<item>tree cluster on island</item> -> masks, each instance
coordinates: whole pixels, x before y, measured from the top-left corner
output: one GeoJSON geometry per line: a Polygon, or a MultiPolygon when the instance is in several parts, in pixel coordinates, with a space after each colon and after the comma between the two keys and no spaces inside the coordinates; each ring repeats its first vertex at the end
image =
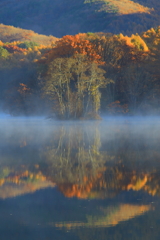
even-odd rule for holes
{"type": "Polygon", "coordinates": [[[40,115],[44,114],[62,119],[99,119],[100,113],[113,114],[132,114],[136,112],[143,114],[160,114],[159,101],[159,96],[160,86],[159,82],[160,72],[159,68],[160,54],[160,27],[157,27],[141,34],[133,34],[129,37],[122,34],[117,35],[102,33],[80,33],[76,35],[67,35],[47,45],[32,41],[26,41],[0,42],[0,55],[1,87],[0,102],[3,109],[13,115],[40,115]]]}

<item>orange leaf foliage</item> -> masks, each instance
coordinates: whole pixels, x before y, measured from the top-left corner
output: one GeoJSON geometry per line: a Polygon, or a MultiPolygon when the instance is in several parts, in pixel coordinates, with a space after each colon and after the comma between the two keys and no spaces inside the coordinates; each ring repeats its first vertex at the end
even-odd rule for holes
{"type": "Polygon", "coordinates": [[[70,35],[67,35],[62,38],[62,39],[56,42],[56,46],[45,54],[46,60],[47,63],[52,61],[54,59],[60,57],[70,57],[75,55],[76,54],[82,54],[87,56],[89,60],[102,64],[101,57],[98,53],[97,53],[95,44],[86,39],[84,39],[84,35],[82,34],[78,34],[74,36],[70,35]]]}
{"type": "Polygon", "coordinates": [[[4,48],[8,50],[8,52],[12,53],[16,52],[23,53],[21,52],[26,52],[27,50],[19,47],[15,45],[7,44],[9,45],[5,45],[4,48]]]}

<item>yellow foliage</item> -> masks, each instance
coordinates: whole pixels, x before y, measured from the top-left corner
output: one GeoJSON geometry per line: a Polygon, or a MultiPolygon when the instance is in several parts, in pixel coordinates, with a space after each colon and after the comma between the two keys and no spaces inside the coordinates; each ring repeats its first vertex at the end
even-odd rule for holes
{"type": "Polygon", "coordinates": [[[33,49],[34,51],[38,51],[38,47],[36,46],[34,46],[33,49]]]}
{"type": "Polygon", "coordinates": [[[4,179],[0,179],[0,186],[1,186],[5,183],[5,179],[3,178],[4,179]]]}
{"type": "Polygon", "coordinates": [[[0,39],[0,46],[3,46],[4,44],[0,39]]]}
{"type": "Polygon", "coordinates": [[[120,39],[121,40],[125,41],[126,45],[130,46],[131,47],[135,47],[139,49],[140,50],[145,51],[143,52],[148,52],[149,50],[148,46],[147,45],[143,39],[138,35],[136,34],[137,35],[132,34],[131,37],[125,36],[122,34],[119,35],[120,39]]]}

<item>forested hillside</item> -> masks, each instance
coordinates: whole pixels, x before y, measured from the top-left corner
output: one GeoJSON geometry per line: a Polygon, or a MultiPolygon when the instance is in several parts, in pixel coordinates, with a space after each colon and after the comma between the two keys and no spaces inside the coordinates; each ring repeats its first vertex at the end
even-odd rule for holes
{"type": "Polygon", "coordinates": [[[51,36],[41,35],[43,34],[38,34],[31,30],[27,30],[19,28],[13,27],[14,26],[9,26],[2,24],[0,24],[0,40],[3,42],[7,42],[22,41],[20,42],[27,41],[33,41],[39,44],[47,45],[52,44],[56,41],[59,39],[55,37],[50,35],[51,36]]]}
{"type": "Polygon", "coordinates": [[[0,0],[0,22],[4,24],[10,25],[27,29],[31,29],[39,33],[49,35],[51,34],[57,37],[61,37],[68,34],[76,34],[80,32],[111,32],[117,34],[121,32],[124,34],[130,34],[145,31],[150,28],[158,26],[160,21],[160,5],[159,0],[109,0],[67,0],[69,1],[61,0],[28,0],[24,1],[14,0],[10,1],[0,0]]]}
{"type": "Polygon", "coordinates": [[[160,85],[159,81],[160,73],[160,26],[149,30],[139,35],[134,33],[130,36],[125,36],[121,33],[116,35],[101,33],[94,34],[92,33],[80,33],[76,35],[67,35],[56,41],[45,45],[38,42],[26,40],[7,42],[0,41],[0,70],[1,74],[0,89],[0,98],[1,108],[5,111],[13,115],[38,115],[54,116],[63,119],[99,118],[101,114],[160,114],[160,100],[159,96],[160,90],[160,85]]]}

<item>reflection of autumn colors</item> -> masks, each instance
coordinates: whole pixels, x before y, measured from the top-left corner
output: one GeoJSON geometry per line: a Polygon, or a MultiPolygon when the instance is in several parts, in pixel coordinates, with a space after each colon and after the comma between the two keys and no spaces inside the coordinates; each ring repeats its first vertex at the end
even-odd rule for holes
{"type": "Polygon", "coordinates": [[[131,182],[127,187],[127,191],[128,190],[132,189],[137,191],[143,188],[147,182],[148,179],[146,175],[142,178],[138,178],[135,176],[132,177],[131,182]]]}
{"type": "Polygon", "coordinates": [[[107,136],[104,141],[104,135],[103,131],[100,127],[101,123],[91,123],[87,124],[79,123],[73,124],[59,125],[48,134],[44,141],[39,142],[35,144],[36,139],[31,132],[27,135],[26,133],[23,134],[17,133],[14,138],[9,138],[6,142],[11,148],[15,147],[17,156],[13,150],[8,155],[8,148],[6,148],[7,154],[1,157],[0,174],[0,195],[6,196],[10,196],[15,194],[3,193],[8,191],[18,193],[17,194],[34,191],[44,186],[52,186],[56,185],[58,190],[62,192],[68,198],[74,197],[86,199],[88,198],[92,199],[97,198],[102,199],[115,197],[120,191],[137,191],[142,190],[153,196],[160,195],[160,186],[159,167],[155,168],[154,166],[158,161],[160,155],[156,144],[146,147],[142,144],[135,147],[134,143],[137,139],[133,142],[129,134],[124,134],[126,128],[130,129],[128,124],[122,127],[116,127],[113,124],[110,131],[118,137],[115,140],[111,134],[112,140],[107,136]],[[154,156],[154,162],[151,167],[151,157],[154,156]],[[127,143],[129,148],[126,150],[127,143]],[[140,160],[144,158],[143,162],[140,160]],[[145,160],[147,164],[144,164],[145,160]]]}
{"type": "Polygon", "coordinates": [[[109,169],[103,169],[103,172],[99,173],[95,178],[91,178],[89,179],[85,178],[83,184],[76,184],[66,183],[58,184],[58,187],[61,192],[67,197],[89,198],[101,198],[112,197],[114,196],[119,192],[123,190],[129,190],[131,189],[135,191],[143,190],[147,190],[147,180],[150,178],[145,175],[137,175],[137,176],[131,172],[129,173],[130,174],[121,172],[121,169],[118,169],[118,165],[117,167],[109,169]]]}
{"type": "Polygon", "coordinates": [[[60,182],[52,177],[43,175],[39,170],[39,165],[35,165],[36,172],[23,171],[18,172],[10,171],[6,168],[4,168],[0,175],[0,198],[10,197],[35,191],[39,189],[49,187],[53,187],[57,184],[58,189],[63,193],[65,197],[74,197],[86,199],[87,198],[111,198],[115,196],[119,192],[125,190],[125,191],[130,190],[137,191],[142,190],[147,192],[152,195],[159,195],[159,182],[157,174],[143,174],[135,173],[135,171],[129,173],[122,170],[121,166],[107,167],[102,168],[97,171],[97,174],[93,175],[84,176],[80,183],[65,182],[60,182]]]}
{"type": "Polygon", "coordinates": [[[151,195],[153,196],[156,195],[160,196],[160,180],[159,173],[158,171],[156,172],[152,172],[148,174],[141,174],[141,176],[135,174],[131,176],[130,182],[127,186],[127,190],[133,189],[131,190],[137,191],[141,190],[145,191],[151,195]]]}
{"type": "MultiPolygon", "coordinates": [[[[86,198],[88,197],[92,189],[97,183],[98,179],[101,179],[101,175],[100,173],[94,178],[90,178],[88,181],[87,177],[84,177],[84,184],[79,184],[81,185],[75,184],[59,184],[58,187],[61,192],[67,197],[71,197],[86,198]]],[[[100,184],[103,184],[103,179],[101,183],[100,181],[100,184]]]]}
{"type": "MultiPolygon", "coordinates": [[[[101,148],[101,136],[97,123],[89,126],[85,127],[82,125],[77,126],[71,125],[60,127],[54,134],[53,141],[45,149],[43,153],[44,158],[46,161],[45,165],[39,166],[42,172],[50,181],[55,182],[59,189],[66,197],[89,198],[106,198],[114,197],[118,192],[131,190],[136,191],[143,190],[153,195],[158,194],[159,182],[158,175],[152,170],[138,169],[134,163],[135,159],[124,162],[123,159],[118,156],[114,156],[112,151],[107,151],[101,148]],[[155,183],[155,175],[158,182],[155,183]]],[[[126,157],[127,157],[128,151],[126,155],[121,149],[120,155],[126,157]]],[[[125,143],[129,141],[127,137],[123,143],[125,148],[125,143]]],[[[136,158],[136,153],[135,151],[133,157],[136,158]]],[[[110,144],[109,139],[106,145],[110,144]]],[[[112,130],[116,132],[116,129],[112,130]]]]}
{"type": "Polygon", "coordinates": [[[103,173],[97,175],[97,178],[91,178],[86,182],[82,184],[73,184],[69,183],[65,184],[66,183],[60,184],[58,186],[59,190],[67,197],[89,198],[107,198],[114,197],[118,192],[123,191],[127,191],[131,190],[136,191],[142,190],[153,196],[156,195],[160,196],[160,181],[159,177],[154,174],[141,174],[133,172],[127,173],[129,172],[119,172],[122,170],[117,167],[112,169],[111,169],[114,175],[112,176],[112,180],[109,180],[107,176],[106,177],[107,169],[106,171],[105,169],[103,173]]]}
{"type": "Polygon", "coordinates": [[[11,173],[7,168],[3,170],[4,176],[3,178],[0,178],[0,198],[4,198],[3,199],[20,195],[28,193],[34,192],[37,190],[49,187],[53,187],[56,185],[55,184],[51,182],[46,180],[46,177],[41,174],[41,172],[35,173],[30,172],[27,170],[18,174],[17,172],[17,174],[11,171],[11,173]],[[5,172],[7,174],[8,172],[8,176],[5,176],[5,172]]]}
{"type": "Polygon", "coordinates": [[[58,228],[63,228],[72,229],[82,227],[95,227],[107,227],[114,226],[123,221],[127,221],[128,220],[136,217],[139,216],[152,209],[153,208],[149,205],[138,205],[126,204],[122,204],[117,206],[108,208],[103,210],[103,216],[97,217],[99,216],[93,217],[95,216],[87,216],[87,222],[69,222],[55,223],[54,225],[58,228]]]}

